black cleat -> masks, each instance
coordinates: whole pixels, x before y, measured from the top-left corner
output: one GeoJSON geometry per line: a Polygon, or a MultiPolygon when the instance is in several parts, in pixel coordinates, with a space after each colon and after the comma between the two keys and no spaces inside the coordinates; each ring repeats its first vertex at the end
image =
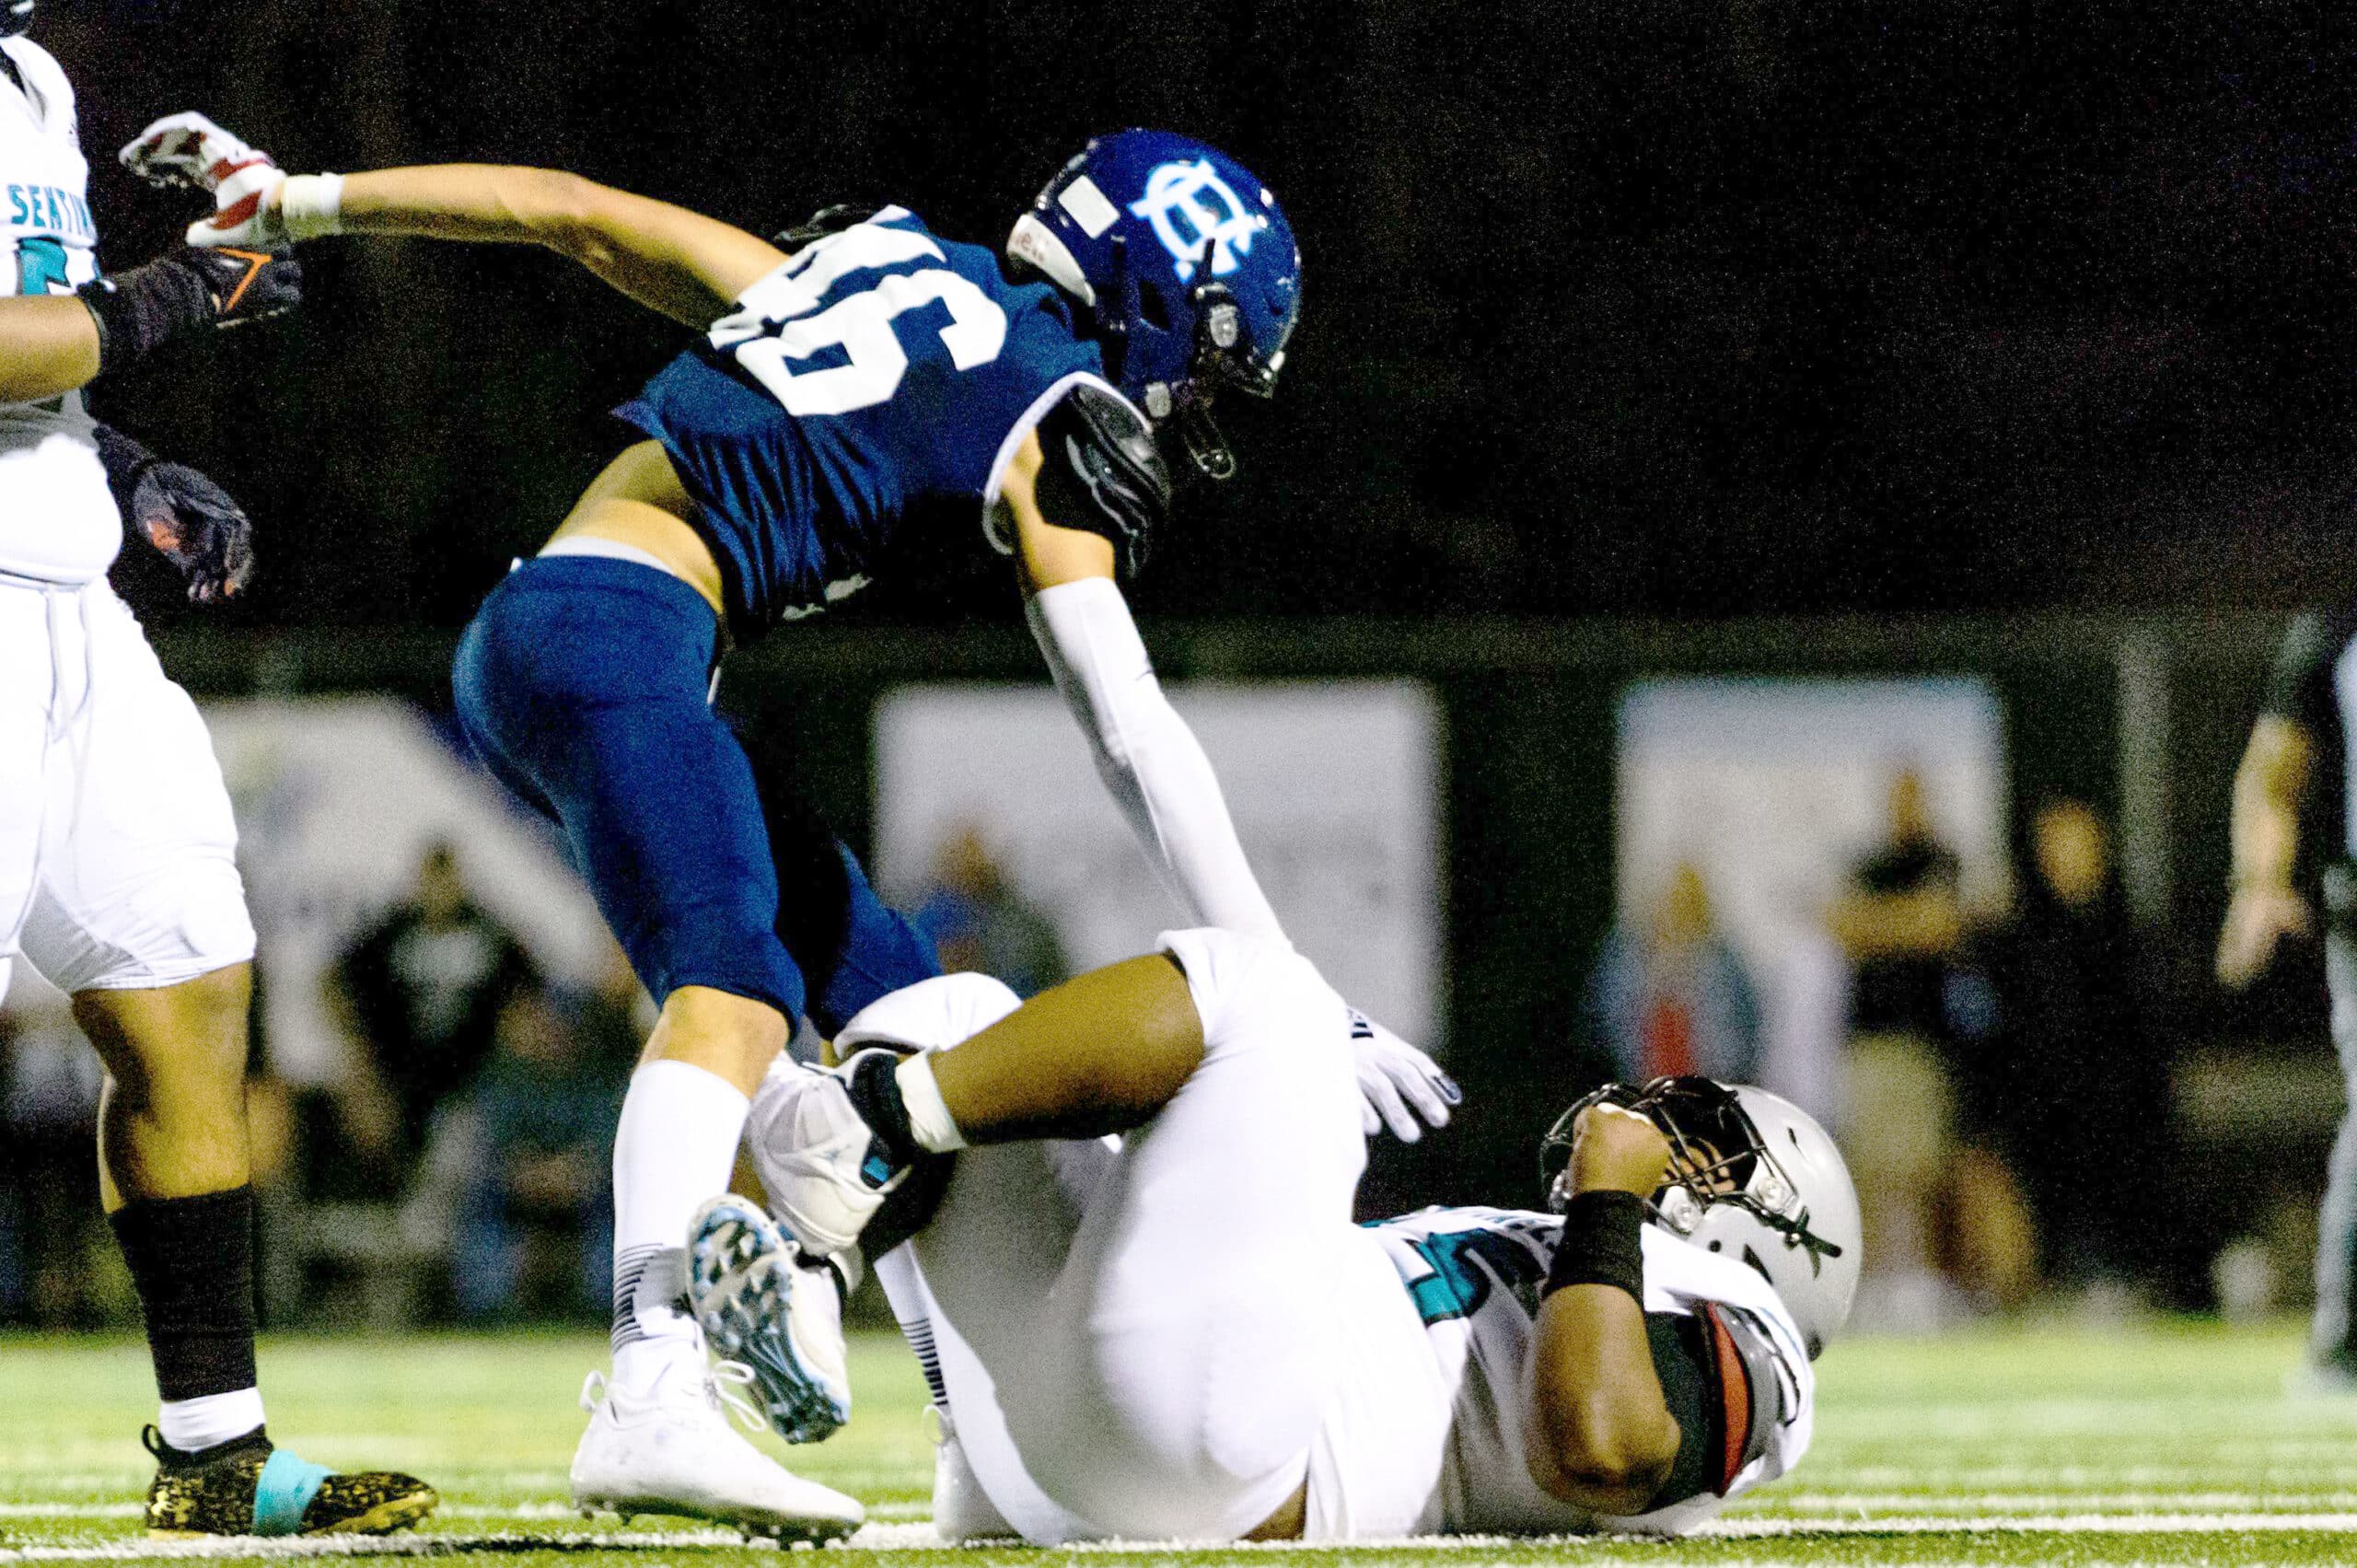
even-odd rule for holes
{"type": "Polygon", "coordinates": [[[426,1483],[401,1473],[379,1471],[337,1474],[273,1447],[262,1429],[196,1453],[172,1449],[150,1425],[142,1440],[160,1466],[146,1495],[145,1520],[150,1539],[182,1539],[218,1536],[306,1536],[336,1533],[382,1534],[414,1524],[438,1505],[438,1494],[426,1483]]]}

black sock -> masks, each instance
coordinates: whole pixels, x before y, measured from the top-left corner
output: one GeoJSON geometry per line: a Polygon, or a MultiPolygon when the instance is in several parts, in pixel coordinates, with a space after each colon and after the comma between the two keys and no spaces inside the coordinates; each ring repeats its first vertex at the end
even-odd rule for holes
{"type": "Polygon", "coordinates": [[[896,1168],[916,1163],[927,1152],[916,1142],[896,1074],[900,1058],[889,1050],[873,1050],[858,1058],[846,1084],[851,1101],[876,1135],[896,1168]]]}
{"type": "Polygon", "coordinates": [[[238,1391],[256,1386],[252,1237],[254,1207],[250,1185],[188,1198],[134,1201],[110,1218],[141,1300],[160,1398],[168,1402],[238,1391]]]}

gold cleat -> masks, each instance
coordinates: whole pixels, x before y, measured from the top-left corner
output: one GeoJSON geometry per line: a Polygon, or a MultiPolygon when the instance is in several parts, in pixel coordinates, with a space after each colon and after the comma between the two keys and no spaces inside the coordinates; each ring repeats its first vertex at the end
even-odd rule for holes
{"type": "Polygon", "coordinates": [[[402,1473],[379,1471],[337,1474],[272,1446],[262,1430],[197,1455],[172,1449],[150,1425],[142,1439],[160,1468],[146,1494],[145,1520],[150,1539],[180,1539],[226,1536],[276,1536],[387,1533],[414,1524],[438,1505],[438,1494],[428,1484],[402,1473]]]}

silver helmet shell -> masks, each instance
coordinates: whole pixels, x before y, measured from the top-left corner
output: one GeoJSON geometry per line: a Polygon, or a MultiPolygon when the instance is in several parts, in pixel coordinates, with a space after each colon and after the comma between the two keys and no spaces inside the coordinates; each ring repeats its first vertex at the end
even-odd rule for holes
{"type": "Polygon", "coordinates": [[[1862,1240],[1858,1199],[1845,1162],[1830,1135],[1799,1106],[1765,1089],[1692,1076],[1655,1079],[1641,1086],[1608,1085],[1567,1109],[1542,1144],[1542,1173],[1550,1208],[1562,1208],[1573,1124],[1589,1106],[1605,1101],[1644,1114],[1662,1131],[1673,1148],[1668,1178],[1648,1202],[1649,1218],[1689,1242],[1742,1261],[1764,1277],[1791,1314],[1813,1359],[1847,1322],[1859,1278],[1862,1240]]]}

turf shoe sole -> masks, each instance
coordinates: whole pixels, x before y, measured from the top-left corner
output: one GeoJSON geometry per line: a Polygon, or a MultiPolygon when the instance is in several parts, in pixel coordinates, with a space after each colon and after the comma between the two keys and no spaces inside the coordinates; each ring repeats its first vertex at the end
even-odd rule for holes
{"type": "Polygon", "coordinates": [[[728,1193],[705,1203],[693,1221],[689,1238],[689,1298],[693,1313],[715,1353],[748,1369],[771,1429],[791,1445],[822,1441],[849,1421],[851,1402],[839,1277],[829,1262],[807,1259],[758,1204],[728,1193]]]}

